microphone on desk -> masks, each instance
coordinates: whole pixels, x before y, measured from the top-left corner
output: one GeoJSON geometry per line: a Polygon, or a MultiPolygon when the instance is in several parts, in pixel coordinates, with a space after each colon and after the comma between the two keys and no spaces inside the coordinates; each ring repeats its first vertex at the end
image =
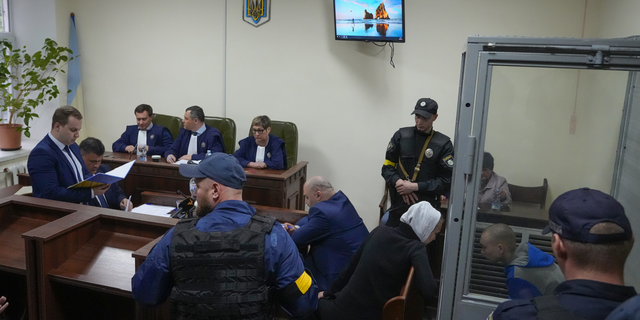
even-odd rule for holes
{"type": "Polygon", "coordinates": [[[191,198],[185,198],[178,206],[178,210],[176,210],[176,212],[171,215],[171,218],[176,218],[180,219],[186,216],[190,217],[193,210],[195,201],[191,198]]]}
{"type": "Polygon", "coordinates": [[[184,194],[181,190],[177,190],[177,191],[176,193],[184,197],[185,198],[190,198],[184,194]]]}

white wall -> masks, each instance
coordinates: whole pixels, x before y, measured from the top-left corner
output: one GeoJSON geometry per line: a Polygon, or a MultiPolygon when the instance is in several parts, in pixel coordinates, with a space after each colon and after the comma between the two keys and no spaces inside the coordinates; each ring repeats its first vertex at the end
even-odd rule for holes
{"type": "MultiPolygon", "coordinates": [[[[10,21],[12,30],[18,47],[26,46],[29,53],[35,52],[43,48],[45,38],[57,39],[57,26],[55,17],[52,13],[56,10],[55,5],[55,1],[47,0],[10,0],[9,5],[11,17],[10,21]]],[[[60,96],[57,98],[47,102],[35,110],[40,118],[32,122],[32,127],[30,130],[32,139],[39,141],[50,130],[51,120],[54,111],[59,105],[60,96]]],[[[62,97],[62,100],[66,101],[66,97],[62,97]]],[[[61,45],[68,45],[68,39],[66,43],[61,45]]]]}
{"type": "MultiPolygon", "coordinates": [[[[349,196],[371,230],[377,223],[377,206],[384,186],[380,171],[389,137],[400,127],[413,125],[411,113],[415,101],[421,97],[432,97],[440,103],[440,112],[434,128],[450,136],[454,133],[461,55],[468,35],[500,35],[554,37],[577,37],[581,35],[584,0],[518,2],[505,0],[409,1],[406,8],[407,43],[395,45],[395,69],[389,65],[390,50],[359,42],[334,41],[331,1],[280,0],[272,2],[271,21],[257,29],[241,20],[241,1],[225,1],[214,1],[196,0],[179,2],[142,0],[128,1],[121,0],[105,1],[57,0],[50,14],[56,16],[58,40],[68,42],[69,11],[75,12],[80,48],[85,101],[85,124],[89,134],[101,138],[107,146],[119,136],[125,125],[133,123],[132,109],[139,103],[150,103],[157,112],[180,115],[187,106],[199,103],[209,115],[225,115],[234,119],[238,126],[238,139],[248,132],[250,119],[259,114],[268,114],[272,119],[294,121],[300,130],[299,159],[309,161],[309,175],[324,175],[349,196]]],[[[52,5],[53,0],[40,0],[52,5]]]]}

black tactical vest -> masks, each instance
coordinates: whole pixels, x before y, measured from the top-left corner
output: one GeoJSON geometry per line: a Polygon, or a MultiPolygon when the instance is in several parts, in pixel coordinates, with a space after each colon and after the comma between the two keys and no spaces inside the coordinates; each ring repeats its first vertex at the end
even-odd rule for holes
{"type": "Polygon", "coordinates": [[[269,319],[269,292],[264,273],[264,261],[265,235],[271,231],[276,218],[254,215],[245,226],[226,232],[201,232],[195,228],[197,219],[183,219],[176,225],[171,244],[171,269],[175,284],[171,292],[172,308],[172,319],[220,319],[224,320],[247,319],[269,319]]]}
{"type": "MultiPolygon", "coordinates": [[[[421,169],[415,181],[426,181],[435,178],[441,167],[440,162],[443,156],[442,154],[442,150],[444,146],[450,139],[445,135],[435,131],[427,147],[427,148],[432,150],[433,154],[430,158],[424,156],[422,160],[421,169]]],[[[401,152],[399,161],[401,161],[409,177],[404,177],[405,179],[409,179],[413,177],[414,170],[421,154],[423,145],[417,146],[415,140],[415,127],[406,127],[400,129],[400,148],[401,152]]]]}

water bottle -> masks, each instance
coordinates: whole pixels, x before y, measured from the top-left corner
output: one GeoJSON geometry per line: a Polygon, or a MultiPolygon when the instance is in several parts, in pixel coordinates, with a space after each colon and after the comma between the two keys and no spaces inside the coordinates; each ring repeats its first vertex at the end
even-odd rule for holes
{"type": "Polygon", "coordinates": [[[211,151],[212,150],[207,150],[206,157],[210,156],[212,154],[211,151]]]}
{"type": "Polygon", "coordinates": [[[500,193],[500,189],[497,189],[494,191],[492,205],[491,204],[491,209],[495,211],[500,211],[501,207],[500,193]]]}

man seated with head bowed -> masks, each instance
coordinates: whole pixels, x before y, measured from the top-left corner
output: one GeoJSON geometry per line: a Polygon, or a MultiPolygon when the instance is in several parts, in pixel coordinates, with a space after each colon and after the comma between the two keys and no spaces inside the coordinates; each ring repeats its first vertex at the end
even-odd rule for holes
{"type": "Polygon", "coordinates": [[[225,152],[225,149],[221,133],[218,129],[209,126],[204,123],[205,117],[203,109],[198,106],[192,106],[186,109],[183,120],[184,128],[181,128],[178,136],[169,150],[165,152],[165,157],[169,163],[173,163],[178,160],[200,160],[204,159],[208,150],[212,153],[221,152],[225,152]]]}
{"type": "Polygon", "coordinates": [[[484,152],[482,167],[480,191],[479,190],[478,204],[486,204],[490,205],[493,203],[496,190],[500,190],[498,192],[501,205],[510,205],[512,200],[507,181],[504,177],[500,176],[493,171],[494,167],[494,157],[488,152],[484,152]]]}
{"type": "Polygon", "coordinates": [[[293,319],[309,315],[316,309],[318,290],[314,280],[305,270],[296,245],[275,218],[257,215],[255,208],[243,201],[242,188],[247,179],[244,170],[233,156],[225,153],[215,153],[197,164],[181,164],[179,170],[183,176],[195,179],[197,204],[196,211],[197,218],[180,220],[175,228],[170,229],[153,248],[132,279],[132,292],[134,300],[145,305],[159,305],[171,296],[172,319],[270,319],[275,305],[280,305],[293,319]]]}
{"type": "Polygon", "coordinates": [[[559,267],[555,262],[554,257],[542,251],[528,242],[522,242],[517,246],[515,232],[506,224],[499,223],[487,227],[480,236],[481,252],[487,259],[493,262],[499,262],[505,266],[504,272],[507,276],[506,284],[510,299],[530,299],[539,296],[552,294],[559,283],[563,282],[565,279],[559,267]]]}
{"type": "Polygon", "coordinates": [[[413,283],[425,301],[433,298],[437,292],[437,286],[430,267],[426,245],[433,241],[442,228],[444,222],[439,211],[431,206],[428,202],[422,201],[411,206],[401,217],[397,227],[379,226],[373,230],[351,258],[348,264],[328,290],[320,293],[317,314],[324,320],[381,319],[384,305],[391,298],[399,295],[408,277],[411,267],[414,267],[413,283]]]}
{"type": "Polygon", "coordinates": [[[51,131],[39,142],[29,155],[27,165],[33,190],[33,197],[76,203],[85,203],[90,201],[95,197],[103,194],[109,189],[109,185],[90,188],[75,188],[66,188],[82,181],[90,175],[82,159],[79,148],[75,141],[78,137],[82,124],[82,115],[76,108],[69,106],[57,108],[53,114],[51,131]]]}
{"type": "MultiPolygon", "coordinates": [[[[105,150],[103,143],[98,139],[90,137],[83,140],[79,146],[83,161],[89,171],[90,175],[94,175],[98,173],[105,173],[111,170],[111,168],[105,164],[101,164],[105,150]]],[[[130,211],[133,207],[133,206],[120,187],[117,183],[114,183],[105,194],[96,197],[89,202],[90,205],[99,207],[126,210],[130,211]]]]}
{"type": "Polygon", "coordinates": [[[350,258],[369,234],[368,230],[352,204],[345,194],[341,191],[336,192],[328,180],[317,175],[306,182],[303,189],[305,202],[310,208],[308,217],[302,219],[297,224],[301,227],[298,229],[290,223],[285,223],[285,227],[297,245],[305,247],[310,246],[310,251],[305,260],[305,267],[311,271],[318,283],[320,290],[326,290],[348,263],[350,258]]]}
{"type": "Polygon", "coordinates": [[[140,104],[135,108],[134,113],[136,117],[137,125],[129,125],[119,139],[112,144],[112,148],[113,152],[124,152],[142,154],[142,150],[146,148],[147,154],[154,155],[163,155],[171,146],[173,142],[173,138],[169,130],[162,126],[152,123],[154,114],[151,106],[147,104],[140,104]]]}
{"type": "Polygon", "coordinates": [[[240,148],[233,154],[243,167],[266,169],[282,170],[287,168],[287,159],[284,141],[275,135],[270,134],[271,130],[271,121],[269,117],[265,115],[255,117],[252,121],[251,128],[252,136],[239,141],[240,148]]]}
{"type": "Polygon", "coordinates": [[[489,317],[490,320],[569,319],[603,319],[626,300],[637,294],[633,286],[625,286],[624,275],[624,266],[635,241],[630,222],[622,205],[611,196],[600,191],[587,188],[581,188],[564,193],[554,200],[549,209],[549,225],[543,230],[543,234],[551,233],[551,244],[556,260],[566,279],[558,285],[552,295],[536,297],[531,300],[511,300],[501,303],[489,317]]]}

